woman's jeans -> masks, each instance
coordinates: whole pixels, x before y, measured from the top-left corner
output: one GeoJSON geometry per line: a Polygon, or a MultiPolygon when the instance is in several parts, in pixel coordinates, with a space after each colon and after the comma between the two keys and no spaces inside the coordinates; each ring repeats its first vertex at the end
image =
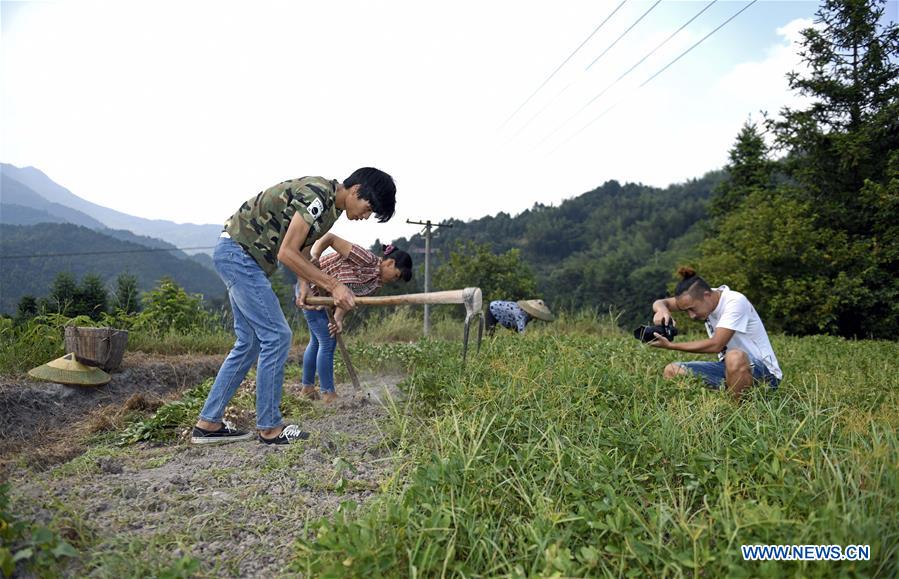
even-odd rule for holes
{"type": "Polygon", "coordinates": [[[316,371],[318,369],[321,392],[334,392],[334,353],[337,340],[328,333],[328,317],[325,310],[304,310],[304,315],[310,331],[310,340],[303,357],[303,371],[302,384],[308,386],[314,385],[316,371]]]}
{"type": "Polygon", "coordinates": [[[282,425],[280,410],[285,365],[291,343],[292,334],[269,280],[259,265],[241,246],[229,238],[221,237],[218,242],[213,257],[215,268],[226,285],[234,319],[234,328],[237,338],[233,348],[220,369],[200,415],[202,419],[211,422],[221,422],[226,407],[249,370],[258,359],[256,381],[256,425],[258,429],[270,429],[282,425]]]}

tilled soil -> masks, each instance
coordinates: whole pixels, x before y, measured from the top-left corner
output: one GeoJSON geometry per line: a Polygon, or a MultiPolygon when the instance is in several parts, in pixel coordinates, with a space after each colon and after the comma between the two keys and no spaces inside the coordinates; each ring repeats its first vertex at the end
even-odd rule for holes
{"type": "Polygon", "coordinates": [[[382,428],[390,404],[400,397],[396,388],[401,376],[363,377],[364,392],[353,394],[350,385],[337,385],[341,398],[332,405],[309,401],[313,407],[300,426],[312,434],[308,441],[288,447],[275,447],[252,441],[213,446],[190,445],[185,434],[179,442],[165,445],[141,444],[120,449],[112,447],[95,448],[69,462],[44,471],[15,466],[11,473],[13,507],[21,517],[68,529],[72,542],[90,550],[65,573],[76,577],[93,572],[105,576],[127,564],[115,558],[138,549],[136,556],[172,562],[185,554],[200,560],[202,576],[259,577],[293,575],[288,566],[296,538],[308,536],[308,521],[333,515],[345,500],[361,505],[373,497],[398,470],[382,428]]]}
{"type": "Polygon", "coordinates": [[[79,454],[84,448],[72,435],[74,430],[93,413],[101,415],[108,414],[123,406],[133,396],[142,403],[159,401],[186,388],[191,387],[216,374],[224,358],[220,355],[193,355],[163,356],[138,353],[127,353],[120,369],[113,373],[111,382],[101,387],[77,387],[20,379],[0,378],[0,476],[11,461],[23,459],[35,466],[49,466],[79,454]]]}

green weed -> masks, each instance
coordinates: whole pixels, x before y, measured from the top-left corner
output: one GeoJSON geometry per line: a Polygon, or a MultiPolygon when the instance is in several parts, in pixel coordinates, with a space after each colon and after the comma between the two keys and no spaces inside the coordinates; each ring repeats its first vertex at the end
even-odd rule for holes
{"type": "Polygon", "coordinates": [[[120,444],[131,444],[142,441],[149,441],[162,442],[175,440],[183,429],[191,426],[196,420],[212,385],[213,380],[209,379],[201,384],[184,392],[181,399],[163,405],[149,418],[139,419],[127,424],[117,439],[120,444]]]}
{"type": "Polygon", "coordinates": [[[54,531],[44,526],[16,519],[9,511],[9,483],[2,483],[0,487],[0,547],[0,572],[6,577],[10,577],[15,573],[17,568],[30,570],[38,576],[51,577],[58,576],[64,559],[78,557],[78,552],[71,544],[64,540],[54,531]]]}
{"type": "Polygon", "coordinates": [[[404,417],[397,429],[419,424],[407,455],[414,459],[401,485],[361,512],[345,513],[317,522],[313,539],[299,541],[294,570],[313,576],[552,576],[640,575],[647,576],[895,575],[899,553],[899,389],[889,368],[899,356],[899,344],[884,342],[855,342],[832,338],[774,338],[787,378],[776,393],[758,389],[738,406],[724,393],[707,391],[692,380],[662,381],[661,370],[676,355],[648,348],[626,337],[592,337],[589,332],[497,335],[463,370],[445,345],[421,348],[405,386],[419,401],[413,406],[424,419],[404,417]],[[756,544],[870,544],[871,562],[744,562],[739,545],[756,544]]]}
{"type": "Polygon", "coordinates": [[[157,536],[149,538],[113,540],[98,546],[93,555],[87,563],[90,576],[101,578],[142,577],[152,577],[160,579],[185,579],[199,575],[201,561],[188,554],[171,555],[174,551],[183,549],[182,543],[175,538],[157,536]]]}

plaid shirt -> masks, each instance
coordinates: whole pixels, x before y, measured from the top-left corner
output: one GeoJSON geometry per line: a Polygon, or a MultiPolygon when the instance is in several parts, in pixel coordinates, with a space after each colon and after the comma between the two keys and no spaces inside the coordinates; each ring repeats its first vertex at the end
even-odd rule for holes
{"type": "MultiPolygon", "coordinates": [[[[372,294],[383,285],[380,275],[380,266],[382,259],[360,246],[353,244],[350,252],[346,258],[337,253],[328,254],[320,260],[320,268],[323,273],[334,278],[345,285],[357,296],[364,296],[372,294]]],[[[321,296],[323,292],[314,284],[310,284],[310,296],[321,296]]]]}

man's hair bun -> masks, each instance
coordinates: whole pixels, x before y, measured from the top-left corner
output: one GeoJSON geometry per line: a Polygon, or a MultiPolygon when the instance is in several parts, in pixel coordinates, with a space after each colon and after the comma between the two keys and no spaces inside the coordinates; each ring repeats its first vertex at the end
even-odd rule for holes
{"type": "Polygon", "coordinates": [[[692,268],[688,266],[683,266],[678,268],[677,273],[684,281],[688,279],[697,276],[696,271],[692,268]]]}

